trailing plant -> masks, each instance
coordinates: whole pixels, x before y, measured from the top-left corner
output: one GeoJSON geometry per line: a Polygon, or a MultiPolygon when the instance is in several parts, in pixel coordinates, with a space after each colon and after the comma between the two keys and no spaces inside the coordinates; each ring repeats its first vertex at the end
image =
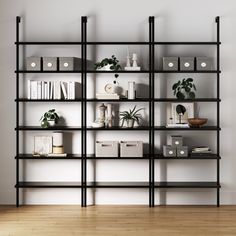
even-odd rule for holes
{"type": "MultiPolygon", "coordinates": [[[[96,70],[98,69],[102,69],[104,67],[108,65],[110,65],[109,69],[115,71],[121,70],[121,65],[119,64],[119,60],[113,55],[112,54],[111,58],[105,58],[100,62],[95,63],[95,65],[94,65],[96,70]]],[[[114,78],[118,78],[119,76],[120,75],[116,73],[114,76],[116,77],[114,78]]]]}
{"type": "Polygon", "coordinates": [[[185,114],[186,110],[186,108],[182,105],[180,104],[176,106],[176,111],[179,117],[179,123],[181,124],[182,123],[181,120],[182,116],[185,114]]]}
{"type": "Polygon", "coordinates": [[[184,78],[181,82],[180,80],[172,86],[172,90],[174,91],[174,96],[175,96],[179,99],[186,99],[184,98],[190,99],[194,99],[195,97],[196,86],[195,85],[192,78],[188,78],[186,79],[184,78]]]}
{"type": "Polygon", "coordinates": [[[130,108],[129,111],[126,111],[120,112],[120,117],[121,117],[120,119],[122,122],[121,126],[123,126],[125,121],[131,120],[136,121],[139,125],[141,118],[142,120],[141,114],[138,112],[140,111],[144,109],[145,108],[136,109],[136,106],[133,106],[135,107],[131,110],[130,108]]]}
{"type": "Polygon", "coordinates": [[[56,113],[55,109],[52,109],[44,113],[44,115],[42,116],[40,120],[41,122],[41,127],[45,128],[49,127],[49,121],[55,121],[55,123],[59,123],[58,122],[60,118],[58,114],[56,113]]]}

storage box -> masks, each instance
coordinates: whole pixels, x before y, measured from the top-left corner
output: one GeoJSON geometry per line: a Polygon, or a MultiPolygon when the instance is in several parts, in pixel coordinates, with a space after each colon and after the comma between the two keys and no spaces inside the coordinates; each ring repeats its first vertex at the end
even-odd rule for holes
{"type": "Polygon", "coordinates": [[[119,143],[116,141],[96,141],[96,157],[118,157],[119,155],[118,151],[118,147],[119,143]]]}
{"type": "Polygon", "coordinates": [[[180,136],[175,135],[177,136],[172,135],[171,138],[171,146],[176,147],[182,146],[183,144],[183,138],[184,137],[180,136]]]}
{"type": "Polygon", "coordinates": [[[72,57],[59,57],[59,70],[64,71],[76,71],[81,70],[82,66],[82,60],[80,58],[72,57]]]}
{"type": "Polygon", "coordinates": [[[180,70],[185,71],[194,71],[194,57],[180,57],[180,70]]]}
{"type": "Polygon", "coordinates": [[[208,70],[212,70],[213,66],[213,63],[211,58],[207,57],[197,57],[196,60],[197,70],[201,71],[208,70]]]}
{"type": "Polygon", "coordinates": [[[143,157],[143,142],[141,141],[122,141],[120,144],[120,156],[123,157],[143,157]]]}
{"type": "Polygon", "coordinates": [[[177,71],[178,69],[178,57],[163,57],[163,70],[166,71],[177,71]]]}
{"type": "Polygon", "coordinates": [[[188,157],[188,147],[186,146],[180,146],[182,147],[177,147],[177,157],[188,157]]]}
{"type": "Polygon", "coordinates": [[[40,71],[41,69],[41,57],[27,57],[26,60],[26,70],[31,71],[40,71]]]}
{"type": "Polygon", "coordinates": [[[57,69],[57,58],[55,57],[43,57],[43,70],[46,71],[56,71],[57,69]]]}
{"type": "Polygon", "coordinates": [[[176,147],[173,147],[169,145],[164,145],[163,148],[163,156],[166,157],[176,157],[176,147]]]}

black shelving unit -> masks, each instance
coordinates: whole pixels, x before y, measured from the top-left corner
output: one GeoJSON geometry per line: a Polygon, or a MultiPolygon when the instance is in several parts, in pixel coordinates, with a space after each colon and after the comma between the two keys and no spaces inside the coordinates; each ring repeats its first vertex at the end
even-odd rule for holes
{"type": "Polygon", "coordinates": [[[87,206],[87,190],[91,188],[143,188],[149,190],[149,207],[155,207],[155,191],[159,189],[178,188],[211,188],[216,189],[216,206],[220,206],[220,129],[220,72],[220,19],[217,15],[216,20],[217,40],[213,42],[159,42],[155,41],[155,20],[153,16],[149,17],[149,42],[121,42],[117,41],[111,42],[91,42],[87,41],[87,17],[81,17],[81,41],[75,42],[20,42],[19,37],[20,17],[16,16],[16,72],[16,125],[15,129],[16,133],[16,199],[16,206],[18,207],[20,203],[19,198],[19,190],[22,188],[76,188],[81,189],[81,204],[83,207],[87,206]],[[119,71],[119,73],[136,74],[148,74],[149,92],[149,97],[145,98],[137,98],[133,100],[124,99],[116,100],[87,98],[87,75],[91,73],[95,74],[106,73],[115,73],[112,71],[99,71],[87,69],[87,45],[147,45],[149,50],[149,68],[141,71],[119,71]],[[81,78],[82,96],[80,99],[68,100],[51,100],[47,99],[37,100],[32,100],[25,98],[19,96],[20,75],[29,73],[56,73],[80,74],[81,78]],[[82,68],[78,71],[28,71],[20,68],[20,56],[19,47],[30,45],[73,45],[81,47],[82,68]],[[216,46],[216,57],[217,65],[215,70],[205,71],[164,71],[155,69],[155,45],[189,45],[216,46]],[[87,133],[91,131],[115,131],[144,132],[149,135],[148,153],[141,158],[137,157],[118,158],[110,157],[96,157],[95,155],[87,154],[87,133]],[[23,154],[19,152],[20,131],[46,131],[52,131],[54,130],[77,131],[81,132],[81,155],[70,154],[66,157],[34,157],[30,154],[23,154]],[[124,128],[120,127],[104,128],[94,128],[87,125],[87,109],[88,103],[96,103],[98,102],[126,102],[133,103],[143,102],[148,103],[149,113],[149,121],[147,126],[142,126],[134,128],[124,128]],[[201,98],[181,100],[173,98],[156,98],[154,90],[155,86],[155,78],[156,74],[172,74],[177,73],[211,74],[216,75],[217,83],[217,94],[216,98],[201,98]],[[187,102],[216,103],[217,107],[216,126],[204,126],[200,128],[168,128],[164,126],[155,126],[155,104],[165,102],[187,102]],[[191,155],[187,157],[182,157],[170,158],[164,157],[162,153],[155,154],[155,133],[158,131],[203,131],[212,131],[216,132],[216,144],[217,150],[215,154],[191,155]],[[20,103],[29,103],[36,103],[81,103],[81,124],[78,126],[57,126],[46,129],[36,126],[20,126],[19,107],[20,103]],[[19,170],[20,160],[80,160],[81,164],[81,182],[33,182],[21,181],[19,177],[19,170]],[[90,160],[109,160],[113,161],[124,160],[139,160],[148,161],[149,171],[149,177],[146,182],[87,182],[87,162],[90,160]],[[188,181],[176,182],[159,182],[155,181],[155,163],[159,160],[215,160],[217,172],[216,181],[212,182],[207,181],[203,182],[192,182],[188,181]]]}

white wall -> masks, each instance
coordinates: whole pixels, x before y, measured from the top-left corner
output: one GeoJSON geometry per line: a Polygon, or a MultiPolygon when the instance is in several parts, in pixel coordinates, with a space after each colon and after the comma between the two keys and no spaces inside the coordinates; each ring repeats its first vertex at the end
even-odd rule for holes
{"type": "MultiPolygon", "coordinates": [[[[221,58],[222,79],[221,86],[221,122],[222,126],[221,151],[222,155],[221,168],[221,204],[236,204],[236,184],[234,135],[236,128],[234,106],[236,97],[234,75],[236,71],[235,63],[236,43],[236,3],[232,0],[223,1],[217,0],[183,0],[175,1],[169,0],[129,1],[121,0],[117,2],[92,0],[83,1],[73,0],[62,1],[54,0],[49,1],[45,0],[38,1],[34,0],[0,0],[0,73],[1,77],[0,96],[0,148],[1,152],[0,161],[0,204],[15,204],[15,158],[15,105],[14,101],[15,95],[15,16],[19,15],[23,17],[21,28],[21,39],[36,41],[75,41],[80,39],[80,17],[84,15],[88,16],[88,40],[135,41],[148,39],[148,16],[152,15],[156,17],[156,40],[171,41],[208,41],[215,40],[215,26],[214,19],[217,15],[221,16],[221,39],[222,43],[221,58]]],[[[215,171],[216,161],[163,161],[156,165],[156,179],[169,180],[214,180],[216,175],[215,171]]],[[[78,161],[28,161],[23,163],[25,171],[21,175],[28,180],[80,180],[80,166],[78,161]]],[[[113,161],[98,161],[96,165],[96,180],[146,180],[148,176],[148,163],[144,161],[113,161]]],[[[166,193],[156,193],[156,203],[183,204],[214,204],[216,200],[215,190],[170,190],[166,193]]],[[[24,193],[24,201],[31,204],[44,203],[80,204],[80,192],[72,189],[47,190],[41,189],[36,190],[30,189],[24,193]]],[[[148,204],[148,193],[142,190],[96,190],[96,204],[148,204]]],[[[53,106],[66,117],[69,124],[76,124],[79,120],[79,108],[74,104],[66,106],[58,104],[54,105],[46,104],[28,104],[23,107],[26,113],[22,121],[37,125],[41,114],[47,109],[53,106]]],[[[184,47],[163,47],[157,48],[156,53],[158,59],[164,55],[174,55],[178,56],[193,55],[214,56],[215,51],[208,47],[184,47]]],[[[69,56],[80,56],[80,49],[73,47],[36,47],[27,48],[25,52],[26,56],[36,55],[69,56]]],[[[199,97],[210,97],[215,95],[215,77],[211,75],[192,75],[197,85],[199,97]]],[[[114,53],[123,64],[125,61],[126,47],[106,47],[102,46],[89,51],[89,58],[97,60],[114,53]]],[[[215,150],[214,132],[183,134],[188,145],[210,145],[215,150]]],[[[171,96],[170,86],[176,80],[185,75],[169,75],[156,78],[156,96],[166,95],[171,96]]],[[[91,97],[94,89],[92,83],[96,85],[97,90],[102,90],[103,85],[112,80],[111,75],[100,75],[96,77],[90,77],[90,84],[88,92],[91,97]]],[[[129,80],[134,80],[140,83],[147,83],[147,75],[125,75],[121,74],[119,81],[124,88],[129,80]]],[[[214,123],[215,105],[210,104],[201,106],[201,116],[207,116],[212,124],[214,123]]],[[[91,136],[91,142],[89,146],[89,152],[93,152],[93,141],[110,139],[112,134],[105,132],[101,132],[95,137],[91,136]]],[[[129,49],[138,53],[141,61],[145,64],[147,56],[147,49],[136,46],[129,49]]],[[[132,140],[137,139],[132,132],[126,134],[118,132],[112,139],[117,140],[132,140]]],[[[25,151],[32,152],[32,138],[35,133],[29,132],[24,140],[25,151]]],[[[73,151],[79,153],[80,149],[80,141],[79,134],[73,134],[73,151]]],[[[45,75],[41,77],[46,79],[69,78],[64,75],[45,75]]],[[[156,124],[164,123],[157,105],[156,124]]],[[[89,162],[89,179],[93,178],[93,164],[89,162]]],[[[140,133],[139,140],[147,141],[148,137],[146,133],[140,133]]],[[[21,79],[39,78],[38,75],[31,74],[21,79]]],[[[157,147],[165,137],[162,133],[162,140],[157,133],[157,147]]],[[[91,204],[93,195],[89,192],[89,201],[91,204]]],[[[75,75],[70,75],[69,79],[76,79],[75,75]]],[[[91,122],[93,118],[93,113],[87,121],[91,122]]],[[[120,110],[124,109],[128,105],[121,105],[120,110]]],[[[90,106],[91,111],[95,110],[90,106]]]]}

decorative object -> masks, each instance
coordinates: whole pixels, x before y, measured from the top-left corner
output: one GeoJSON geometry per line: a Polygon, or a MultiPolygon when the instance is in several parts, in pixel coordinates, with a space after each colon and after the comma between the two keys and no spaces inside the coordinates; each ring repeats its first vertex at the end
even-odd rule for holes
{"type": "Polygon", "coordinates": [[[120,96],[116,93],[114,92],[115,88],[114,90],[114,85],[112,84],[108,84],[110,83],[106,84],[104,88],[105,92],[106,93],[96,93],[96,98],[99,99],[112,99],[116,100],[120,99],[120,96]]]}
{"type": "Polygon", "coordinates": [[[52,109],[50,110],[43,115],[40,120],[41,122],[41,127],[43,128],[47,128],[53,126],[58,123],[59,119],[60,119],[58,115],[55,110],[56,109],[52,109]]]}
{"type": "Polygon", "coordinates": [[[130,60],[129,51],[127,48],[127,60],[126,67],[124,69],[128,71],[140,71],[141,69],[140,65],[139,67],[137,62],[138,58],[138,57],[136,53],[133,53],[132,58],[132,67],[130,64],[130,60]]]}
{"type": "Polygon", "coordinates": [[[116,141],[96,141],[96,157],[118,157],[119,153],[119,147],[118,149],[119,143],[116,141]]]}
{"type": "Polygon", "coordinates": [[[183,144],[183,137],[178,135],[171,135],[170,139],[171,137],[171,146],[176,147],[184,145],[183,144]]]}
{"type": "Polygon", "coordinates": [[[128,99],[135,99],[135,82],[128,82],[128,99]]]}
{"type": "Polygon", "coordinates": [[[130,60],[131,58],[129,52],[129,46],[127,46],[127,55],[126,59],[127,57],[126,63],[126,67],[124,68],[128,68],[131,67],[131,63],[130,60]]]}
{"type": "Polygon", "coordinates": [[[57,69],[57,58],[55,57],[43,57],[43,70],[46,71],[56,71],[57,69]]]}
{"type": "Polygon", "coordinates": [[[106,121],[107,125],[107,127],[112,127],[113,125],[113,121],[112,108],[112,104],[107,104],[107,115],[106,119],[107,123],[106,121]]]}
{"type": "Polygon", "coordinates": [[[164,145],[163,148],[163,156],[166,157],[176,157],[176,147],[173,147],[169,145],[164,145]]]}
{"type": "Polygon", "coordinates": [[[201,147],[196,147],[192,149],[191,153],[194,154],[211,154],[212,152],[212,151],[209,147],[205,146],[199,146],[201,147]]]}
{"type": "Polygon", "coordinates": [[[195,85],[192,78],[186,78],[188,79],[183,78],[181,82],[180,80],[172,86],[172,90],[174,91],[174,96],[175,96],[179,99],[194,99],[195,97],[196,86],[195,85]]]}
{"type": "Polygon", "coordinates": [[[143,142],[141,141],[121,141],[120,146],[120,157],[143,157],[143,142]]]}
{"type": "Polygon", "coordinates": [[[212,70],[213,64],[212,59],[208,57],[197,57],[196,60],[196,66],[198,71],[212,70]]]}
{"type": "Polygon", "coordinates": [[[129,111],[126,111],[120,112],[120,118],[121,116],[120,120],[122,121],[121,127],[122,126],[123,128],[125,120],[127,124],[127,127],[132,128],[133,128],[135,120],[136,121],[138,125],[139,123],[141,118],[142,118],[140,113],[137,113],[142,110],[144,109],[142,108],[136,110],[136,106],[133,106],[135,107],[131,110],[130,108],[129,111]]]}
{"type": "Polygon", "coordinates": [[[176,106],[176,111],[178,115],[179,119],[179,120],[178,124],[182,124],[181,119],[182,115],[183,117],[186,111],[186,109],[183,105],[179,104],[176,106]]]}
{"type": "MultiPolygon", "coordinates": [[[[121,65],[119,64],[119,60],[117,60],[117,58],[113,55],[112,54],[111,58],[106,58],[104,59],[100,62],[95,63],[95,69],[98,70],[112,71],[116,71],[121,70],[121,65]]],[[[114,78],[118,78],[119,76],[120,75],[116,73],[114,76],[116,77],[114,78]]]]}
{"type": "Polygon", "coordinates": [[[47,156],[48,154],[52,153],[52,137],[50,136],[35,136],[34,139],[34,150],[33,155],[47,156]]]}
{"type": "Polygon", "coordinates": [[[194,57],[180,57],[180,70],[183,71],[194,71],[194,57]]]}
{"type": "Polygon", "coordinates": [[[59,70],[62,71],[77,71],[81,70],[82,64],[82,62],[80,58],[72,57],[59,57],[59,70]]]}
{"type": "Polygon", "coordinates": [[[173,125],[178,124],[180,123],[179,120],[179,114],[177,112],[177,106],[179,105],[183,106],[186,111],[185,111],[183,115],[181,115],[181,120],[181,124],[186,124],[188,127],[188,118],[193,118],[194,116],[194,103],[171,103],[172,116],[173,120],[173,125]]]}
{"type": "Polygon", "coordinates": [[[31,71],[40,71],[41,69],[41,57],[27,57],[26,60],[26,70],[31,71]]]}
{"type": "Polygon", "coordinates": [[[107,105],[106,107],[104,103],[103,103],[98,107],[99,113],[99,115],[97,119],[92,123],[92,127],[96,128],[100,128],[105,126],[106,119],[105,112],[106,114],[107,105]]]}
{"type": "Polygon", "coordinates": [[[189,123],[191,127],[200,127],[207,123],[208,119],[206,118],[188,118],[188,123],[189,123]]]}
{"type": "Polygon", "coordinates": [[[53,153],[56,154],[64,154],[63,136],[63,133],[61,132],[53,132],[53,153]]]}
{"type": "Polygon", "coordinates": [[[176,154],[177,152],[177,157],[188,157],[188,147],[186,146],[179,146],[177,147],[177,151],[176,154]]]}
{"type": "Polygon", "coordinates": [[[166,71],[177,71],[178,69],[178,57],[163,57],[163,70],[166,71]]]}

